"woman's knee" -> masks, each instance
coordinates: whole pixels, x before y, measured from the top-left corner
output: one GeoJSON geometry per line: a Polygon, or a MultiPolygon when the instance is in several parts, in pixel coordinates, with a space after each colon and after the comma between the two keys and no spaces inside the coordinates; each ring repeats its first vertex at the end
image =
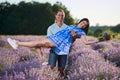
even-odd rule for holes
{"type": "Polygon", "coordinates": [[[45,47],[52,47],[51,43],[47,42],[44,43],[45,47]]]}
{"type": "Polygon", "coordinates": [[[53,45],[50,41],[46,40],[40,40],[42,41],[37,41],[33,44],[36,44],[36,46],[45,47],[55,47],[54,44],[53,45]]]}

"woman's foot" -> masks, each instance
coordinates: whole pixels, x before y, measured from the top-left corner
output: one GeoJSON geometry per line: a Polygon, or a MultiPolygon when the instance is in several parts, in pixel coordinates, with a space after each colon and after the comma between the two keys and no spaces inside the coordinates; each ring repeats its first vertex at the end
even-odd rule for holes
{"type": "Polygon", "coordinates": [[[40,61],[42,64],[42,66],[46,66],[48,63],[47,61],[46,63],[42,54],[40,55],[39,53],[39,57],[38,57],[40,61]]]}
{"type": "Polygon", "coordinates": [[[9,38],[7,40],[10,45],[13,49],[17,49],[18,47],[18,45],[16,43],[17,41],[13,39],[9,38]]]}

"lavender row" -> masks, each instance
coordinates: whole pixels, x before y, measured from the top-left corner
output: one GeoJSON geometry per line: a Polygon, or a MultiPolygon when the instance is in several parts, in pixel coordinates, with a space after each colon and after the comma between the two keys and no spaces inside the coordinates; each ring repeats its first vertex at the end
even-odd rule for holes
{"type": "MultiPolygon", "coordinates": [[[[64,80],[119,80],[120,78],[120,41],[118,40],[114,40],[106,41],[91,45],[85,45],[81,42],[82,41],[77,39],[73,45],[71,47],[70,54],[69,52],[68,59],[68,63],[66,67],[65,73],[67,77],[64,80]]],[[[30,41],[42,39],[45,36],[0,36],[0,80],[63,80],[62,78],[59,77],[59,72],[57,72],[57,68],[53,69],[55,70],[50,70],[48,66],[42,66],[37,55],[38,55],[35,50],[35,49],[25,47],[21,47],[17,50],[13,50],[8,44],[6,40],[9,37],[19,40],[24,41],[30,41]]],[[[44,60],[47,61],[48,59],[49,49],[47,48],[42,48],[42,51],[44,55],[44,60]]]]}

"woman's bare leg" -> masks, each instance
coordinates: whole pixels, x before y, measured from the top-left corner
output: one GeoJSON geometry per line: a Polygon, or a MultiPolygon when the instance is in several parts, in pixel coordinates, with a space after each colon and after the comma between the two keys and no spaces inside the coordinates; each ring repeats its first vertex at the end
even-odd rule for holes
{"type": "Polygon", "coordinates": [[[40,48],[36,47],[36,51],[38,54],[38,56],[39,60],[43,62],[43,55],[40,47],[38,47],[40,48]]]}
{"type": "Polygon", "coordinates": [[[47,39],[42,39],[37,41],[25,42],[18,41],[15,43],[19,46],[23,46],[27,47],[36,48],[37,54],[38,52],[39,60],[42,61],[43,61],[43,55],[41,51],[41,47],[56,47],[47,39]]]}
{"type": "Polygon", "coordinates": [[[55,45],[51,43],[48,39],[43,39],[41,40],[28,42],[24,42],[18,41],[15,43],[19,46],[31,47],[35,48],[33,47],[55,47],[55,45]]]}

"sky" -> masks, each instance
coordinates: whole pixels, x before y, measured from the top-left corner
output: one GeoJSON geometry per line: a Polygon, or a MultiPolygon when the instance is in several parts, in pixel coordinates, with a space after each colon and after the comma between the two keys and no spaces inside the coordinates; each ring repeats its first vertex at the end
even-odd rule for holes
{"type": "Polygon", "coordinates": [[[34,1],[36,1],[42,3],[48,2],[52,4],[52,5],[58,1],[62,3],[70,12],[70,13],[74,19],[77,18],[77,19],[88,18],[90,20],[90,24],[93,26],[95,26],[97,24],[100,26],[106,26],[104,25],[110,26],[114,26],[118,24],[120,24],[120,0],[0,0],[0,4],[2,2],[8,1],[8,2],[16,4],[20,2],[21,1],[29,2],[34,1]]]}

